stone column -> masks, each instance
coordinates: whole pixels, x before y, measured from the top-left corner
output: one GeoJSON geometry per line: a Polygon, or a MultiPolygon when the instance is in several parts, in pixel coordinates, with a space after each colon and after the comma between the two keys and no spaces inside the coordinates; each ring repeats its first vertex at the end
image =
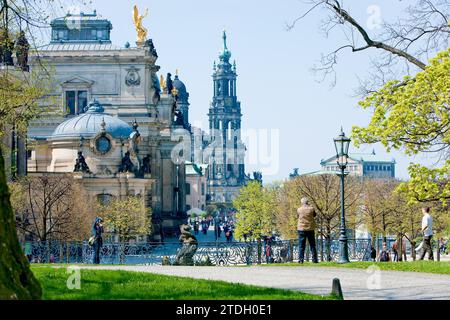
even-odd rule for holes
{"type": "Polygon", "coordinates": [[[174,172],[174,166],[173,162],[171,158],[171,149],[164,148],[160,150],[161,162],[160,174],[161,186],[161,197],[162,217],[166,218],[172,214],[175,210],[174,205],[174,179],[175,181],[174,172]]]}

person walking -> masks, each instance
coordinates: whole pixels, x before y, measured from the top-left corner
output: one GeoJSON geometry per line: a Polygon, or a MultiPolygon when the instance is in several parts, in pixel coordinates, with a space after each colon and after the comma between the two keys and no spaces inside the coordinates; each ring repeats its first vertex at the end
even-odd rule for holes
{"type": "Polygon", "coordinates": [[[198,221],[194,221],[194,234],[197,235],[199,234],[199,223],[198,221]]]}
{"type": "Polygon", "coordinates": [[[312,255],[312,259],[313,263],[318,263],[317,249],[315,243],[315,232],[314,234],[315,226],[315,221],[314,219],[316,215],[315,209],[311,206],[309,204],[308,198],[305,197],[301,199],[301,206],[297,210],[298,216],[298,220],[297,227],[299,238],[299,263],[304,263],[304,253],[306,245],[306,239],[308,241],[312,255]]]}
{"type": "Polygon", "coordinates": [[[398,262],[398,243],[396,240],[392,246],[393,255],[393,260],[394,262],[398,262]]]}
{"type": "Polygon", "coordinates": [[[96,264],[100,264],[100,254],[101,248],[103,244],[102,233],[103,235],[103,224],[102,226],[103,219],[99,217],[97,217],[94,221],[92,228],[92,235],[94,239],[93,246],[93,254],[94,252],[93,263],[96,264]]]}
{"type": "Polygon", "coordinates": [[[371,261],[374,262],[376,261],[376,257],[377,255],[376,250],[371,244],[370,255],[371,261]]]}
{"type": "Polygon", "coordinates": [[[232,238],[233,234],[232,228],[228,226],[227,229],[226,234],[225,232],[226,237],[226,241],[228,242],[232,242],[232,238]]]}
{"type": "Polygon", "coordinates": [[[433,234],[432,226],[433,222],[433,220],[430,214],[429,215],[430,209],[429,207],[425,207],[421,209],[423,214],[422,223],[422,230],[424,238],[423,239],[423,245],[422,252],[419,260],[423,260],[427,252],[428,252],[428,259],[430,260],[434,260],[431,241],[433,234]]]}

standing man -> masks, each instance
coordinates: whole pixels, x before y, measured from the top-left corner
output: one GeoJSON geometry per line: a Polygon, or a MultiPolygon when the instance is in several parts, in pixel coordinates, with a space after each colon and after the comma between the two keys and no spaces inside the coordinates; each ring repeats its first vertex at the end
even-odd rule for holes
{"type": "Polygon", "coordinates": [[[423,243],[423,247],[422,252],[419,260],[423,260],[425,256],[426,252],[428,252],[428,259],[430,260],[434,260],[431,242],[432,234],[433,236],[432,225],[433,220],[429,212],[430,212],[430,208],[429,207],[425,207],[421,209],[423,214],[422,223],[422,230],[424,238],[423,243]]]}
{"type": "Polygon", "coordinates": [[[309,202],[307,198],[301,198],[301,207],[297,209],[298,217],[298,222],[297,227],[299,238],[299,263],[304,263],[304,254],[307,238],[311,250],[313,263],[318,263],[317,250],[316,250],[314,229],[315,231],[315,223],[314,219],[316,215],[316,213],[313,207],[309,205],[309,202]]]}
{"type": "Polygon", "coordinates": [[[103,240],[102,236],[103,232],[104,231],[102,222],[103,222],[102,218],[98,217],[94,220],[94,222],[92,228],[92,236],[94,237],[93,250],[94,257],[93,258],[93,264],[100,264],[100,257],[101,249],[103,245],[103,240]]]}

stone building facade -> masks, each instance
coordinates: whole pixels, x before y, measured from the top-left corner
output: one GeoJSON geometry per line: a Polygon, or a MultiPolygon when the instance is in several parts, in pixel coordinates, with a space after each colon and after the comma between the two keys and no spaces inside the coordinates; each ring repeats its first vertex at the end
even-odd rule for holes
{"type": "MultiPolygon", "coordinates": [[[[371,178],[395,178],[395,167],[396,163],[395,159],[383,159],[376,155],[375,150],[371,153],[353,153],[349,154],[348,163],[346,170],[353,175],[371,178]]],[[[327,173],[340,171],[336,161],[336,157],[332,157],[321,161],[321,172],[327,173]]]]}
{"type": "MultiPolygon", "coordinates": [[[[157,53],[151,39],[132,47],[128,44],[122,47],[113,45],[110,40],[112,25],[108,20],[100,18],[95,14],[68,15],[52,22],[52,38],[50,43],[39,50],[31,59],[31,67],[39,70],[44,66],[51,66],[53,82],[50,95],[43,103],[46,107],[46,114],[31,124],[28,134],[30,142],[31,154],[28,160],[28,173],[33,174],[71,174],[76,179],[80,179],[91,195],[104,199],[109,196],[122,197],[138,194],[153,211],[154,234],[153,239],[161,239],[161,234],[173,232],[186,218],[185,187],[186,180],[184,156],[179,147],[180,138],[176,131],[185,128],[176,118],[176,114],[180,109],[176,101],[176,95],[161,88],[157,73],[161,67],[156,65],[157,53]],[[74,170],[81,155],[89,170],[74,170]]],[[[187,120],[188,107],[183,96],[183,111],[187,120]]]]}

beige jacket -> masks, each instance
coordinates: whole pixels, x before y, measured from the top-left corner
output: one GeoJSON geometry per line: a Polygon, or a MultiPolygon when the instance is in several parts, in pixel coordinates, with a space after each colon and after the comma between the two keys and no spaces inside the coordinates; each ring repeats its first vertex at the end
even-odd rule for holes
{"type": "Polygon", "coordinates": [[[298,217],[297,230],[302,231],[308,231],[315,230],[316,227],[314,217],[316,216],[316,212],[312,206],[301,206],[301,207],[297,209],[298,217]]]}

